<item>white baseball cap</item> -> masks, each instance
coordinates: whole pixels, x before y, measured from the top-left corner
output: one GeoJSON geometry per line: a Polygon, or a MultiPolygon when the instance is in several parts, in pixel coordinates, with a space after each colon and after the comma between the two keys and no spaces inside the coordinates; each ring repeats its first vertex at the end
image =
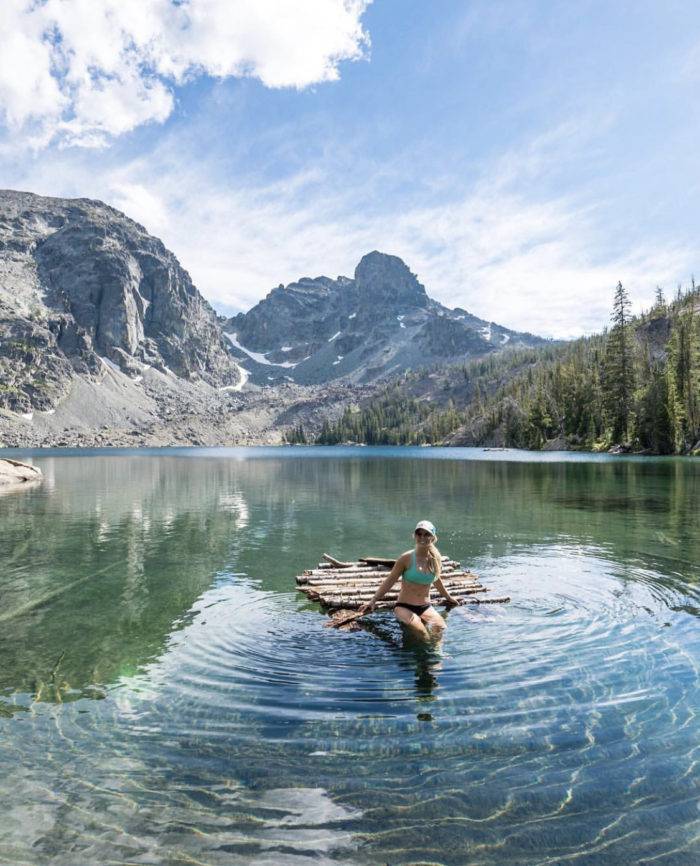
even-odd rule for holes
{"type": "Polygon", "coordinates": [[[431,522],[426,520],[421,520],[423,521],[419,521],[415,528],[414,532],[419,529],[423,529],[428,531],[433,536],[437,537],[437,531],[435,527],[431,522]]]}

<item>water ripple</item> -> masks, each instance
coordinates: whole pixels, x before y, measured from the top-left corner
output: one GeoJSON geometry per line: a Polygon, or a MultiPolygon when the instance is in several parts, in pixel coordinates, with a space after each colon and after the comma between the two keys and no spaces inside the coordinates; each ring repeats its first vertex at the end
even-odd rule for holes
{"type": "Polygon", "coordinates": [[[0,766],[30,765],[37,745],[47,748],[42,772],[27,769],[19,786],[0,781],[0,796],[12,800],[0,834],[0,856],[21,862],[30,841],[38,863],[73,864],[69,850],[80,850],[80,862],[255,863],[370,863],[591,864],[603,862],[691,863],[698,839],[698,639],[696,618],[674,609],[683,590],[648,569],[621,568],[600,550],[556,545],[473,564],[496,593],[509,592],[514,603],[498,608],[464,607],[448,612],[448,630],[439,646],[411,643],[391,614],[374,614],[366,631],[346,634],[323,628],[324,617],[293,592],[267,592],[245,574],[220,573],[215,586],[201,595],[158,659],[107,689],[107,699],[57,706],[31,702],[15,723],[25,734],[13,737],[0,766]]]}

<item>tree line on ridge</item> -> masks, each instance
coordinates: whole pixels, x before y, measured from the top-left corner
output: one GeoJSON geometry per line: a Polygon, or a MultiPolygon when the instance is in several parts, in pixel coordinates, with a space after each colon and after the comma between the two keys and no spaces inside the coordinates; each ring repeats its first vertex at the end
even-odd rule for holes
{"type": "Polygon", "coordinates": [[[692,279],[691,286],[668,303],[659,287],[653,308],[633,318],[628,294],[621,282],[615,290],[610,328],[599,335],[542,347],[514,349],[466,363],[407,372],[359,407],[347,407],[337,423],[325,422],[316,436],[308,435],[300,424],[286,435],[289,443],[395,445],[452,444],[501,446],[534,449],[557,447],[600,451],[614,449],[661,454],[685,454],[700,451],[700,290],[692,279]]]}

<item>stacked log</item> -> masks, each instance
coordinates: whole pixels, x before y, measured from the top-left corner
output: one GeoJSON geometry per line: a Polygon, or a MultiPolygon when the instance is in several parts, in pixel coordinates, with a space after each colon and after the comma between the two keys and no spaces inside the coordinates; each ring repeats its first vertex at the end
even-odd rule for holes
{"type": "MultiPolygon", "coordinates": [[[[296,577],[297,588],[311,600],[317,601],[330,612],[341,610],[356,610],[372,598],[382,582],[390,572],[396,560],[377,557],[363,557],[353,562],[344,562],[324,553],[322,562],[315,568],[308,569],[296,577]]],[[[461,568],[459,563],[443,555],[441,576],[443,584],[452,597],[463,603],[502,603],[510,601],[509,597],[484,597],[479,594],[490,592],[488,587],[483,586],[476,575],[461,568]]],[[[397,582],[376,605],[376,609],[383,610],[393,609],[399,597],[400,582],[397,582]]],[[[429,595],[430,602],[434,604],[445,603],[444,597],[431,585],[429,595]]]]}

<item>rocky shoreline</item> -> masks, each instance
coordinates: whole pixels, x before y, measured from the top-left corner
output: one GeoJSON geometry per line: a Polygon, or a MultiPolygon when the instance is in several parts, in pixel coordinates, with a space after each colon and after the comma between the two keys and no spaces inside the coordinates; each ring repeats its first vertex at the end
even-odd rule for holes
{"type": "Polygon", "coordinates": [[[13,488],[22,485],[31,485],[42,480],[43,475],[40,469],[31,465],[15,459],[7,458],[0,458],[0,490],[4,490],[11,487],[13,488]]]}
{"type": "Polygon", "coordinates": [[[285,445],[286,434],[300,424],[313,437],[325,421],[334,422],[348,405],[367,395],[371,389],[339,384],[313,387],[288,384],[272,389],[253,388],[244,392],[214,388],[204,383],[186,383],[151,369],[137,385],[120,372],[108,370],[102,380],[92,384],[84,380],[77,382],[69,395],[50,413],[35,412],[28,417],[0,409],[0,448],[107,447],[230,446],[285,445]]]}

